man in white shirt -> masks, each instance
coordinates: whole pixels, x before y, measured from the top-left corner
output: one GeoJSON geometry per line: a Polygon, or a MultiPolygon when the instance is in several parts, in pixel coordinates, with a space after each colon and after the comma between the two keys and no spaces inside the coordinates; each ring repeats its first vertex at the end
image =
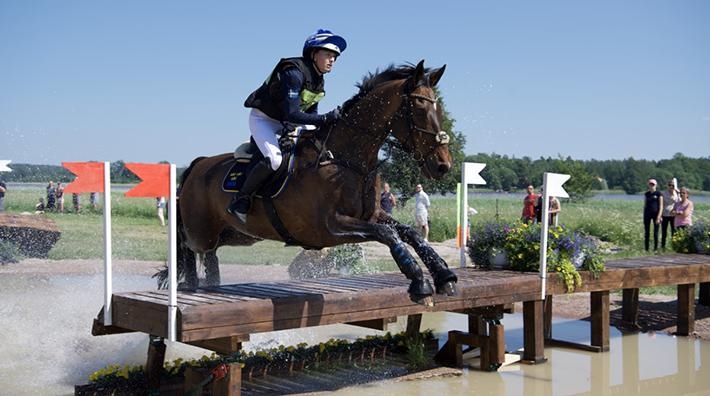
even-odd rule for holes
{"type": "Polygon", "coordinates": [[[427,193],[423,191],[421,184],[416,185],[416,193],[413,195],[416,201],[415,208],[415,220],[418,228],[422,234],[424,238],[424,240],[428,242],[428,235],[429,231],[428,220],[428,208],[430,205],[430,201],[427,193]]]}

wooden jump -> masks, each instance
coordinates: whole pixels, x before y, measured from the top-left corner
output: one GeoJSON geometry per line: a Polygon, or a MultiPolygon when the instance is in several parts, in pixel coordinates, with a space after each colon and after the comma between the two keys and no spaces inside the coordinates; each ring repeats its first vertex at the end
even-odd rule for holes
{"type": "MultiPolygon", "coordinates": [[[[280,330],[344,323],[380,328],[398,316],[408,316],[407,332],[418,332],[422,313],[443,311],[469,314],[469,332],[453,331],[448,343],[437,356],[444,363],[461,364],[457,355],[461,344],[480,346],[484,352],[481,360],[483,369],[496,369],[503,362],[504,328],[499,322],[505,307],[516,302],[523,302],[524,342],[523,360],[536,363],[545,361],[544,344],[572,345],[552,338],[551,317],[552,296],[566,293],[564,282],[554,273],[548,274],[547,298],[540,301],[541,283],[538,274],[509,271],[490,271],[466,268],[454,270],[459,278],[457,296],[436,295],[434,308],[413,304],[406,293],[409,281],[398,273],[275,282],[243,283],[178,292],[177,340],[225,354],[239,350],[251,334],[280,330]]],[[[590,292],[591,310],[591,344],[586,349],[597,351],[609,350],[609,291],[620,289],[624,290],[623,310],[625,319],[632,323],[638,312],[638,287],[678,285],[678,334],[688,334],[693,331],[695,283],[701,283],[701,302],[710,300],[710,256],[669,254],[608,261],[604,272],[596,279],[582,271],[582,285],[574,292],[590,292]]],[[[95,319],[92,334],[97,335],[136,331],[150,334],[152,340],[147,364],[148,378],[155,378],[162,367],[165,346],[161,338],[167,338],[168,291],[150,291],[118,293],[112,296],[112,326],[103,326],[102,313],[95,319]]],[[[235,389],[241,379],[233,378],[230,388],[235,389]]]]}

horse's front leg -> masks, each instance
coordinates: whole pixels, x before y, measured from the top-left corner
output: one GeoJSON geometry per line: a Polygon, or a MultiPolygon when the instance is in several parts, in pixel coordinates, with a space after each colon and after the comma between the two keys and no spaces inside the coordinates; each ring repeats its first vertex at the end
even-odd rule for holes
{"type": "Polygon", "coordinates": [[[390,252],[401,272],[411,281],[408,291],[411,300],[416,303],[428,306],[434,306],[433,296],[434,291],[429,281],[425,279],[422,271],[414,258],[409,252],[404,243],[393,228],[387,225],[367,222],[355,218],[342,215],[336,215],[336,219],[337,225],[336,229],[331,229],[333,233],[339,236],[355,237],[363,242],[369,240],[375,240],[386,245],[390,248],[390,252]]]}
{"type": "Polygon", "coordinates": [[[431,246],[428,242],[423,239],[420,233],[413,228],[399,222],[383,212],[379,215],[377,220],[379,224],[384,224],[392,227],[403,241],[412,246],[417,254],[428,269],[434,280],[436,292],[440,294],[445,294],[451,296],[456,294],[456,288],[457,276],[449,269],[447,264],[431,246]]]}

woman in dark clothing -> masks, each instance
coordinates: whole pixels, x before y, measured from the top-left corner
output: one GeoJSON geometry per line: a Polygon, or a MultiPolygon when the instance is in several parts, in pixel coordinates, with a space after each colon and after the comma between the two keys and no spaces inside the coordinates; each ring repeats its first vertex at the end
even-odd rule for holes
{"type": "Polygon", "coordinates": [[[649,188],[645,195],[643,218],[644,226],[644,246],[646,251],[649,251],[650,239],[650,230],[651,224],[653,224],[654,246],[654,251],[657,251],[658,247],[659,226],[662,218],[663,198],[662,193],[656,190],[657,184],[656,179],[649,179],[648,184],[649,188]]]}

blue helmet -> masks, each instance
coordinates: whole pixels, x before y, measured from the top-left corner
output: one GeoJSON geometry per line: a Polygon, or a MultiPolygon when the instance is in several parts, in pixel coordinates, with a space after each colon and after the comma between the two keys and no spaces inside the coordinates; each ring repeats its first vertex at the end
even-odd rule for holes
{"type": "Polygon", "coordinates": [[[337,53],[339,55],[346,49],[347,45],[346,40],[342,37],[334,34],[329,30],[323,29],[319,29],[314,33],[306,38],[304,45],[302,54],[306,58],[312,50],[320,48],[327,49],[337,53]]]}

